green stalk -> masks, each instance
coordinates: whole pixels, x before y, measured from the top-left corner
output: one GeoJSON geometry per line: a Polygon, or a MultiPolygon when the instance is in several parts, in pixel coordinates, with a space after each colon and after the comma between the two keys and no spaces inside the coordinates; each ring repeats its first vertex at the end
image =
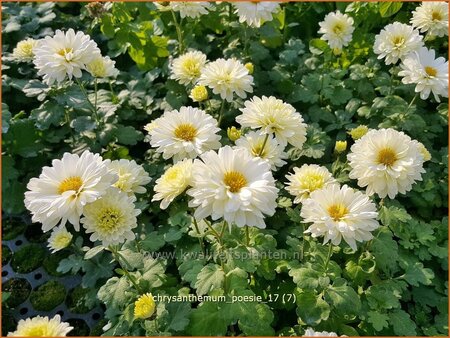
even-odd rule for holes
{"type": "Polygon", "coordinates": [[[221,122],[223,117],[223,113],[225,105],[226,100],[223,100],[220,108],[218,122],[218,126],[220,129],[221,122]]]}
{"type": "Polygon", "coordinates": [[[259,152],[258,157],[262,157],[261,156],[263,153],[265,147],[268,140],[269,134],[266,134],[264,139],[263,144],[259,152]]]}
{"type": "Polygon", "coordinates": [[[326,261],[325,264],[325,272],[327,272],[328,268],[328,267],[332,253],[333,246],[331,242],[329,244],[329,248],[326,261]]]}
{"type": "Polygon", "coordinates": [[[121,257],[127,265],[128,264],[129,264],[125,258],[121,255],[118,252],[113,246],[109,246],[109,250],[110,250],[113,256],[113,257],[119,265],[121,269],[129,280],[133,285],[137,291],[141,294],[143,294],[144,293],[137,284],[136,282],[129,272],[122,264],[120,260],[121,257]]]}
{"type": "Polygon", "coordinates": [[[177,34],[179,45],[179,54],[182,54],[183,52],[183,40],[182,33],[180,25],[177,20],[175,13],[172,9],[171,11],[172,15],[177,34]]]}

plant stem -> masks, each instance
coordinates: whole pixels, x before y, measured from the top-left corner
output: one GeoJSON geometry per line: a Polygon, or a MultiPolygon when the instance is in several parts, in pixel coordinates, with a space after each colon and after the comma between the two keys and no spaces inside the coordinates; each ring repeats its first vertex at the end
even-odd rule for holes
{"type": "Polygon", "coordinates": [[[258,157],[262,157],[261,156],[263,153],[265,147],[268,140],[269,134],[266,134],[261,148],[259,152],[258,157]]]}
{"type": "Polygon", "coordinates": [[[174,22],[174,24],[176,28],[178,38],[179,46],[179,54],[182,54],[183,52],[183,40],[181,28],[178,22],[174,11],[172,9],[171,11],[174,22]]]}
{"type": "MultiPolygon", "coordinates": [[[[195,229],[198,235],[201,236],[201,234],[199,230],[197,221],[194,216],[193,219],[193,221],[195,229]]],[[[204,245],[202,238],[199,237],[199,243],[201,247],[203,253],[205,254],[205,250],[204,245]]]]}
{"type": "Polygon", "coordinates": [[[79,80],[78,78],[75,78],[76,83],[78,84],[81,90],[86,98],[87,102],[91,105],[94,115],[94,116],[95,119],[98,125],[99,121],[99,120],[96,107],[96,103],[95,106],[90,100],[87,92],[83,85],[79,80]]]}
{"type": "Polygon", "coordinates": [[[329,244],[329,248],[326,261],[325,264],[325,272],[327,272],[329,263],[332,253],[333,246],[331,242],[329,244]]]}
{"type": "Polygon", "coordinates": [[[226,100],[223,100],[220,108],[218,122],[218,126],[220,129],[221,122],[223,117],[223,113],[225,105],[226,100]]]}
{"type": "Polygon", "coordinates": [[[411,108],[415,101],[418,95],[417,93],[416,93],[412,100],[410,102],[405,112],[405,116],[407,114],[410,108],[411,108]]]}
{"type": "Polygon", "coordinates": [[[221,245],[221,238],[219,234],[205,218],[205,222],[210,230],[211,230],[214,235],[218,240],[220,245],[221,245]]]}
{"type": "Polygon", "coordinates": [[[98,88],[97,79],[95,76],[94,83],[94,88],[95,92],[94,101],[94,109],[96,113],[97,116],[97,111],[98,95],[98,88]]]}
{"type": "Polygon", "coordinates": [[[246,240],[246,246],[250,246],[250,242],[249,229],[248,225],[245,226],[246,240]]]}
{"type": "Polygon", "coordinates": [[[117,250],[112,246],[109,246],[109,250],[110,250],[114,258],[124,272],[124,273],[129,280],[133,285],[137,291],[141,294],[143,294],[143,292],[137,284],[136,282],[129,272],[122,264],[120,260],[121,257],[127,265],[128,264],[129,264],[123,256],[119,254],[117,250]]]}
{"type": "Polygon", "coordinates": [[[222,239],[225,229],[227,225],[227,223],[225,220],[224,222],[221,230],[220,237],[222,239]]]}

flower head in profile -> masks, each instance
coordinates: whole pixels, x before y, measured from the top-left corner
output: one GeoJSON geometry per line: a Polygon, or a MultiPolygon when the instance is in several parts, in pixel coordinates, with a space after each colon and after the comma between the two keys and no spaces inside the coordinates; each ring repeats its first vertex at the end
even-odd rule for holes
{"type": "Polygon", "coordinates": [[[357,140],[359,139],[366,134],[369,130],[369,128],[365,125],[359,125],[358,127],[351,129],[348,133],[352,138],[353,140],[357,140]]]}
{"type": "Polygon", "coordinates": [[[181,107],[179,111],[174,110],[166,113],[155,121],[159,128],[153,128],[149,133],[151,138],[150,142],[152,147],[156,147],[158,152],[162,153],[164,160],[173,157],[176,162],[185,158],[194,158],[208,150],[220,148],[220,136],[216,134],[221,130],[217,126],[217,121],[212,117],[199,109],[191,107],[181,107]]]}
{"type": "Polygon", "coordinates": [[[71,243],[73,236],[71,233],[66,230],[65,226],[61,226],[53,229],[50,237],[48,240],[48,246],[52,252],[53,253],[54,253],[63,249],[67,247],[71,243]]]}
{"type": "Polygon", "coordinates": [[[327,168],[314,164],[303,164],[300,168],[296,167],[293,168],[294,173],[289,173],[286,177],[288,180],[286,190],[295,197],[294,203],[300,203],[307,199],[313,191],[321,189],[334,182],[336,182],[327,168]]]}
{"type": "Polygon", "coordinates": [[[392,200],[399,193],[404,194],[411,189],[416,180],[422,180],[421,174],[425,172],[423,168],[424,157],[421,153],[417,143],[412,141],[410,137],[403,133],[389,128],[390,129],[371,130],[352,145],[351,151],[347,156],[350,165],[352,169],[349,175],[350,178],[357,179],[359,187],[367,187],[365,192],[369,195],[377,194],[382,198],[389,196],[392,200]]]}
{"type": "Polygon", "coordinates": [[[249,73],[248,69],[239,61],[233,58],[231,59],[226,59],[220,58],[213,62],[208,63],[204,68],[202,72],[198,84],[210,87],[214,94],[219,94],[223,100],[232,101],[234,93],[241,98],[246,98],[248,92],[253,92],[253,78],[249,73]]]}
{"type": "Polygon", "coordinates": [[[415,140],[412,141],[412,142],[417,144],[417,146],[420,152],[421,153],[424,160],[424,162],[430,161],[432,157],[429,151],[428,150],[422,143],[415,140]]]}
{"type": "Polygon", "coordinates": [[[303,121],[301,114],[297,112],[293,106],[278,99],[272,96],[268,97],[264,96],[262,98],[254,97],[244,103],[245,108],[241,108],[242,114],[235,119],[243,127],[249,127],[253,129],[260,129],[262,133],[269,134],[273,134],[278,142],[284,146],[289,143],[296,147],[301,149],[306,139],[306,125],[303,121]]]}
{"type": "Polygon", "coordinates": [[[192,165],[193,163],[191,159],[186,159],[178,162],[166,170],[160,178],[156,180],[156,184],[154,188],[156,193],[153,197],[152,201],[157,201],[161,200],[160,208],[165,210],[174,199],[185,191],[187,187],[191,184],[192,176],[192,165]]]}
{"type": "Polygon", "coordinates": [[[195,160],[192,175],[192,188],[186,192],[193,198],[189,203],[190,207],[196,208],[194,216],[197,220],[211,216],[213,220],[223,218],[231,226],[234,222],[238,227],[251,226],[265,229],[264,215],[272,216],[275,212],[277,193],[278,191],[268,163],[258,158],[253,157],[245,148],[233,149],[226,145],[217,152],[210,151],[202,155],[200,160],[195,160]]]}
{"type": "Polygon", "coordinates": [[[202,69],[204,68],[207,61],[206,55],[199,51],[190,51],[174,59],[170,67],[171,71],[171,77],[179,82],[179,83],[184,85],[196,83],[199,78],[201,74],[202,69]]]}
{"type": "Polygon", "coordinates": [[[48,36],[41,40],[37,46],[33,50],[35,54],[34,63],[38,70],[37,74],[43,76],[44,81],[50,85],[57,81],[58,83],[62,82],[67,78],[71,79],[74,77],[79,79],[82,75],[82,70],[86,70],[86,66],[101,55],[100,51],[95,42],[87,35],[80,31],[76,33],[73,29],[69,29],[66,33],[58,29],[53,37],[48,36]]]}
{"type": "Polygon", "coordinates": [[[169,3],[172,10],[179,13],[181,18],[189,17],[192,18],[197,18],[203,15],[208,14],[208,11],[212,9],[213,5],[208,2],[184,1],[174,1],[169,3]]]}
{"type": "Polygon", "coordinates": [[[357,248],[356,242],[360,242],[367,241],[373,238],[371,232],[379,227],[379,223],[376,219],[378,215],[375,204],[371,202],[368,196],[345,185],[341,187],[337,184],[332,184],[320,190],[313,191],[308,199],[304,201],[301,211],[301,215],[305,223],[312,223],[305,232],[311,233],[312,237],[324,237],[324,244],[330,241],[334,245],[339,245],[342,239],[355,251],[357,248]]]}
{"type": "Polygon", "coordinates": [[[152,316],[154,313],[156,309],[156,304],[153,297],[151,293],[147,293],[142,295],[135,301],[134,306],[134,317],[138,319],[146,319],[152,316]]]}
{"type": "Polygon", "coordinates": [[[420,94],[421,99],[426,100],[429,96],[432,93],[436,101],[440,103],[440,96],[444,97],[448,97],[448,62],[442,57],[435,58],[435,52],[433,49],[429,50],[424,47],[406,57],[400,65],[402,69],[398,74],[398,75],[403,77],[402,82],[406,84],[416,84],[415,91],[420,94]]]}
{"type": "Polygon", "coordinates": [[[244,136],[238,139],[235,143],[237,148],[243,148],[249,151],[253,157],[261,158],[266,161],[270,164],[272,170],[274,170],[278,167],[282,167],[286,163],[283,159],[287,158],[287,154],[284,151],[284,146],[278,143],[273,135],[269,135],[266,141],[266,135],[253,131],[251,131],[244,136]]]}
{"type": "Polygon", "coordinates": [[[121,159],[113,161],[108,164],[108,168],[119,177],[115,184],[112,186],[116,187],[122,191],[131,194],[135,193],[140,194],[145,193],[147,188],[143,187],[148,184],[151,180],[148,174],[142,166],[137,164],[134,160],[121,159]]]}
{"type": "Polygon", "coordinates": [[[140,215],[140,210],[135,208],[134,202],[137,200],[134,195],[129,195],[116,188],[110,188],[107,193],[101,198],[87,205],[84,210],[84,217],[80,220],[87,233],[91,233],[90,238],[91,242],[101,241],[103,246],[116,245],[135,238],[135,233],[131,230],[137,227],[137,220],[136,216],[140,215]]]}
{"type": "Polygon", "coordinates": [[[385,59],[386,65],[395,64],[399,59],[403,59],[409,54],[420,49],[423,45],[423,39],[418,30],[414,29],[412,26],[398,22],[386,25],[379,34],[375,36],[374,50],[375,54],[378,54],[378,59],[385,59]]]}
{"type": "Polygon", "coordinates": [[[319,23],[320,28],[318,32],[323,35],[320,39],[327,41],[330,47],[331,48],[337,51],[341,51],[344,47],[348,45],[352,39],[352,35],[354,30],[354,23],[353,18],[346,14],[342,14],[338,9],[338,11],[327,14],[322,22],[319,23]]]}
{"type": "Polygon", "coordinates": [[[19,42],[18,42],[12,53],[14,58],[20,61],[25,62],[32,61],[34,57],[34,49],[40,41],[30,38],[27,39],[19,42]]]}
{"type": "Polygon", "coordinates": [[[423,33],[427,32],[431,36],[435,36],[442,37],[448,34],[448,3],[443,1],[424,1],[421,5],[416,8],[410,21],[413,26],[418,29],[423,33]]]}
{"type": "Polygon", "coordinates": [[[46,317],[37,316],[33,318],[21,319],[18,323],[16,331],[8,333],[8,336],[25,337],[65,337],[73,328],[69,324],[65,322],[61,322],[61,318],[59,315],[55,315],[54,317],[50,319],[46,317]]]}
{"type": "Polygon", "coordinates": [[[109,160],[103,161],[100,155],[86,151],[80,156],[76,154],[65,153],[61,160],[57,159],[52,161],[52,167],[44,167],[39,178],[32,178],[27,186],[28,191],[25,194],[25,205],[32,215],[32,221],[42,223],[42,228],[44,232],[50,230],[60,222],[62,226],[68,221],[72,224],[77,232],[79,229],[79,220],[85,206],[104,195],[107,189],[116,182],[117,176],[108,169],[109,160]]]}
{"type": "Polygon", "coordinates": [[[115,77],[120,73],[115,67],[115,61],[111,60],[108,56],[103,57],[99,55],[99,56],[86,65],[87,71],[93,76],[97,78],[102,78],[115,77]]]}
{"type": "Polygon", "coordinates": [[[307,328],[307,329],[304,334],[303,337],[327,337],[325,336],[333,337],[337,337],[338,335],[334,332],[329,332],[325,331],[319,332],[320,331],[315,331],[311,328],[307,328]]]}
{"type": "Polygon", "coordinates": [[[278,2],[262,1],[250,1],[248,2],[234,2],[233,5],[237,14],[239,18],[239,22],[242,23],[246,22],[250,26],[258,28],[265,22],[273,20],[273,15],[278,12],[280,8],[278,2]]]}

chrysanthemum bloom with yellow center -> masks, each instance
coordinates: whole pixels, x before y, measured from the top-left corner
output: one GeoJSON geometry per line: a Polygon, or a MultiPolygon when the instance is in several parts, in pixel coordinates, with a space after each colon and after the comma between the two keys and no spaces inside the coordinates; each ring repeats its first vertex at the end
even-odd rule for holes
{"type": "Polygon", "coordinates": [[[23,319],[19,321],[16,331],[8,333],[8,336],[25,337],[63,337],[67,335],[73,328],[67,323],[61,322],[61,318],[59,315],[55,315],[52,319],[45,317],[37,316],[33,318],[28,318],[24,320],[23,319]]]}
{"type": "Polygon", "coordinates": [[[236,121],[243,127],[249,127],[253,129],[259,129],[266,134],[273,134],[278,142],[285,147],[289,143],[298,148],[301,149],[306,139],[306,125],[303,121],[301,114],[297,112],[293,106],[278,99],[272,96],[270,97],[263,96],[262,98],[254,97],[244,103],[245,107],[240,109],[243,113],[236,117],[236,121]]]}
{"type": "Polygon", "coordinates": [[[231,59],[224,59],[220,58],[213,62],[211,62],[205,66],[198,82],[201,85],[207,86],[212,89],[214,94],[219,94],[223,100],[227,100],[229,102],[233,101],[233,94],[236,93],[236,95],[242,98],[246,98],[248,92],[253,92],[253,78],[249,73],[248,69],[239,61],[233,58],[231,59]]]}
{"type": "Polygon", "coordinates": [[[147,191],[144,186],[148,184],[151,180],[148,174],[141,165],[139,165],[133,160],[122,159],[116,160],[108,164],[108,168],[114,173],[118,176],[118,181],[112,186],[119,188],[120,190],[129,194],[141,194],[147,191]]]}
{"type": "Polygon", "coordinates": [[[312,328],[308,328],[305,332],[303,336],[304,337],[336,337],[338,336],[335,332],[321,331],[323,332],[318,331],[314,331],[312,328]]]}
{"type": "Polygon", "coordinates": [[[190,95],[189,97],[195,102],[201,102],[206,100],[207,98],[208,100],[208,92],[206,87],[201,85],[197,85],[191,90],[190,95]]]}
{"type": "Polygon", "coordinates": [[[403,133],[392,129],[381,129],[379,130],[371,130],[354,144],[351,148],[351,152],[347,156],[350,165],[352,169],[349,175],[350,178],[357,179],[359,187],[367,187],[366,191],[368,195],[377,194],[382,198],[389,196],[392,200],[399,193],[404,194],[411,189],[416,180],[422,180],[421,174],[425,172],[423,168],[424,159],[416,142],[413,142],[410,137],[403,133]]]}
{"type": "Polygon", "coordinates": [[[442,37],[448,34],[448,3],[443,1],[424,1],[420,6],[416,8],[410,21],[412,25],[418,29],[423,33],[427,32],[431,36],[435,36],[442,37]]]}
{"type": "Polygon", "coordinates": [[[220,148],[220,136],[216,134],[221,130],[217,126],[217,121],[212,117],[199,109],[191,107],[181,107],[179,111],[174,110],[166,113],[161,117],[155,120],[158,127],[151,129],[149,133],[151,146],[157,148],[157,152],[162,153],[165,160],[173,157],[175,162],[187,158],[194,158],[208,150],[220,148]]]}
{"type": "Polygon", "coordinates": [[[352,129],[347,133],[354,139],[352,140],[357,140],[359,139],[366,134],[369,130],[369,128],[365,125],[360,125],[357,127],[352,129]]]}
{"type": "Polygon", "coordinates": [[[199,51],[190,51],[174,59],[170,67],[171,71],[171,78],[175,79],[181,84],[187,85],[196,83],[200,76],[202,70],[207,62],[206,55],[199,51]]]}
{"type": "Polygon", "coordinates": [[[73,236],[70,232],[68,232],[64,226],[60,226],[62,227],[58,227],[54,228],[49,239],[48,240],[48,246],[52,251],[52,253],[54,253],[65,248],[71,243],[73,236]]]}
{"type": "Polygon", "coordinates": [[[97,45],[90,37],[82,32],[75,33],[73,29],[69,29],[66,33],[58,30],[52,38],[48,36],[41,40],[38,45],[34,48],[35,57],[33,62],[38,70],[37,74],[43,76],[44,81],[51,85],[56,81],[60,83],[67,78],[72,79],[72,77],[79,78],[82,76],[82,70],[85,70],[88,64],[102,55],[97,45]]]}
{"type": "Polygon", "coordinates": [[[312,223],[304,233],[310,233],[313,238],[324,236],[324,244],[330,241],[335,245],[339,245],[342,239],[355,251],[357,248],[356,242],[360,242],[367,241],[373,238],[371,232],[379,227],[379,223],[376,219],[378,215],[375,204],[371,202],[368,196],[345,185],[341,187],[337,184],[331,184],[324,188],[311,193],[309,198],[302,203],[301,215],[305,223],[312,223]]]}
{"type": "Polygon", "coordinates": [[[246,22],[250,26],[258,28],[265,22],[273,20],[273,15],[279,11],[280,7],[278,2],[262,1],[250,1],[246,2],[233,2],[233,5],[236,9],[235,13],[238,15],[240,24],[246,22]]]}
{"type": "Polygon", "coordinates": [[[211,216],[213,220],[224,219],[231,226],[234,222],[238,227],[251,226],[265,229],[264,215],[272,216],[275,212],[277,195],[278,191],[268,163],[258,158],[253,157],[245,148],[233,149],[226,145],[217,152],[211,151],[201,155],[201,160],[195,160],[192,172],[192,188],[186,192],[193,198],[189,203],[190,207],[196,208],[194,216],[197,220],[211,216]]]}
{"type": "Polygon", "coordinates": [[[40,41],[29,38],[28,39],[20,41],[17,45],[13,50],[13,57],[20,61],[26,62],[28,61],[32,61],[34,57],[34,53],[33,49],[36,47],[39,42],[40,41]]]}
{"type": "Polygon", "coordinates": [[[134,202],[137,200],[134,195],[129,195],[115,188],[110,188],[104,196],[94,202],[87,205],[84,210],[84,217],[80,220],[87,233],[92,233],[89,239],[93,242],[100,240],[103,246],[116,245],[135,238],[135,233],[131,230],[137,226],[137,221],[136,216],[140,215],[140,210],[135,208],[134,202]]]}
{"type": "Polygon", "coordinates": [[[172,1],[169,5],[172,10],[179,13],[181,18],[189,17],[192,18],[197,18],[202,15],[206,15],[213,7],[212,3],[206,2],[184,1],[172,1]]]}
{"type": "Polygon", "coordinates": [[[398,22],[386,25],[381,32],[375,37],[374,50],[375,54],[378,54],[378,59],[385,59],[386,65],[395,64],[399,60],[404,58],[409,54],[420,49],[423,45],[423,38],[419,33],[419,31],[408,25],[398,22]]]}
{"type": "Polygon", "coordinates": [[[120,73],[115,67],[115,61],[111,60],[108,56],[105,57],[99,56],[93,60],[89,63],[86,66],[87,71],[93,76],[97,78],[102,78],[115,77],[120,73]]]}
{"type": "Polygon", "coordinates": [[[300,167],[293,167],[294,173],[289,173],[286,177],[288,181],[286,189],[289,193],[295,197],[294,203],[300,203],[307,199],[313,191],[324,188],[331,183],[335,182],[335,180],[327,169],[327,168],[314,164],[309,165],[305,164],[300,167]]]}
{"type": "Polygon", "coordinates": [[[32,221],[42,223],[42,229],[45,232],[51,229],[61,221],[62,227],[68,221],[72,224],[77,232],[79,229],[79,219],[83,212],[85,205],[94,201],[102,196],[110,186],[116,182],[118,177],[107,168],[109,160],[104,161],[99,155],[86,151],[80,156],[76,154],[65,153],[61,160],[53,160],[52,167],[44,167],[39,178],[32,178],[27,186],[28,191],[25,194],[25,205],[32,215],[32,221]]]}
{"type": "Polygon", "coordinates": [[[160,209],[166,209],[171,202],[178,196],[184,192],[191,182],[192,172],[192,159],[186,159],[177,163],[165,171],[165,172],[160,178],[156,180],[156,184],[154,188],[156,193],[153,197],[152,201],[157,201],[161,200],[160,209]]]}
{"type": "Polygon", "coordinates": [[[353,18],[346,14],[342,14],[339,10],[335,12],[329,13],[325,16],[324,21],[319,23],[320,28],[318,33],[323,35],[320,39],[327,41],[330,48],[335,50],[335,53],[339,53],[342,49],[350,43],[354,29],[353,22],[354,24],[353,18]]]}
{"type": "Polygon", "coordinates": [[[440,103],[440,96],[444,97],[448,97],[448,62],[442,57],[435,58],[435,50],[429,50],[424,47],[406,57],[404,61],[400,65],[402,69],[398,74],[398,75],[403,77],[402,82],[406,84],[416,84],[415,91],[416,93],[420,93],[420,98],[424,100],[428,99],[429,95],[432,93],[436,101],[440,103]]]}
{"type": "Polygon", "coordinates": [[[286,162],[282,160],[287,158],[287,155],[284,151],[284,146],[278,143],[276,139],[271,135],[266,139],[265,135],[254,131],[251,131],[244,136],[246,137],[242,137],[235,142],[237,148],[243,148],[249,151],[252,155],[252,156],[260,158],[266,161],[271,165],[271,169],[274,170],[278,167],[282,167],[286,162]]]}
{"type": "Polygon", "coordinates": [[[153,297],[151,293],[147,293],[142,295],[135,301],[134,306],[134,317],[138,319],[146,319],[151,317],[154,313],[156,308],[156,304],[153,297]]]}

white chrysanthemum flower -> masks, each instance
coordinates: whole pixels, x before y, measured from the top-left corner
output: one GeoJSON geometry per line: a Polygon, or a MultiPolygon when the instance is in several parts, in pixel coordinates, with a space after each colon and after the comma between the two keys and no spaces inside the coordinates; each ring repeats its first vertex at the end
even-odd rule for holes
{"type": "Polygon", "coordinates": [[[234,2],[233,5],[236,9],[235,13],[239,16],[239,22],[242,23],[246,22],[250,26],[259,27],[265,22],[273,20],[273,15],[278,12],[280,8],[278,2],[260,1],[255,1],[251,2],[234,2]]]}
{"type": "Polygon", "coordinates": [[[112,186],[116,187],[122,191],[132,195],[134,193],[139,194],[145,193],[147,191],[144,186],[148,184],[151,180],[148,174],[142,166],[137,164],[134,160],[121,159],[110,162],[108,166],[110,170],[114,173],[118,175],[118,181],[112,186]]]}
{"type": "Polygon", "coordinates": [[[237,148],[242,148],[246,149],[251,153],[253,157],[257,157],[262,159],[266,161],[271,165],[271,169],[274,170],[278,167],[282,167],[286,162],[282,160],[287,158],[287,155],[284,151],[284,146],[278,143],[276,139],[270,134],[265,143],[266,135],[253,131],[251,131],[244,136],[239,138],[235,142],[237,148]]]}
{"type": "Polygon", "coordinates": [[[191,183],[192,171],[192,167],[193,163],[191,159],[187,159],[177,162],[176,164],[166,170],[160,178],[156,180],[156,184],[153,190],[157,193],[153,197],[152,201],[157,201],[161,200],[160,207],[162,209],[166,209],[173,200],[178,196],[183,193],[186,189],[191,183]]]}
{"type": "Polygon", "coordinates": [[[425,1],[412,12],[413,16],[410,21],[412,25],[418,29],[423,33],[427,32],[431,36],[435,36],[442,37],[448,34],[448,3],[443,1],[436,2],[432,1],[425,1]]]}
{"type": "Polygon", "coordinates": [[[222,218],[230,224],[234,223],[239,227],[250,226],[265,228],[264,215],[272,216],[275,212],[277,193],[278,191],[268,163],[258,158],[254,158],[246,149],[233,149],[229,146],[225,146],[217,152],[210,151],[202,155],[201,160],[195,160],[192,175],[192,187],[186,193],[194,198],[189,202],[189,206],[196,208],[194,216],[197,220],[211,216],[213,220],[222,218]]]}
{"type": "Polygon", "coordinates": [[[165,112],[163,116],[155,120],[158,127],[151,129],[149,133],[151,137],[150,143],[152,147],[157,147],[157,152],[163,153],[163,158],[166,159],[173,157],[175,162],[185,158],[194,158],[208,150],[217,149],[221,146],[220,141],[220,136],[216,134],[221,130],[217,126],[217,121],[212,117],[199,109],[191,107],[181,107],[179,111],[175,111],[165,112]]]}
{"type": "Polygon", "coordinates": [[[203,15],[208,14],[208,10],[211,10],[213,6],[208,2],[183,1],[177,2],[179,1],[170,2],[170,6],[173,11],[179,12],[181,18],[189,17],[192,18],[197,18],[203,15]]]}
{"type": "Polygon", "coordinates": [[[8,333],[8,336],[25,337],[63,337],[67,335],[73,328],[69,324],[65,322],[61,322],[61,318],[59,315],[55,315],[52,319],[45,317],[37,316],[33,318],[21,319],[18,323],[16,331],[8,333]]]}
{"type": "Polygon", "coordinates": [[[324,188],[311,193],[309,198],[302,203],[301,215],[305,223],[313,223],[304,233],[310,233],[313,238],[324,236],[324,244],[330,241],[335,245],[339,245],[342,239],[355,251],[357,248],[356,242],[360,242],[367,241],[373,238],[371,232],[379,227],[379,223],[376,219],[378,215],[375,204],[371,202],[368,196],[345,185],[341,187],[337,184],[331,184],[324,188]]]}
{"type": "Polygon", "coordinates": [[[32,214],[32,221],[42,223],[42,229],[45,232],[51,229],[61,221],[61,227],[68,221],[74,225],[75,230],[79,231],[79,219],[83,212],[85,205],[94,201],[102,196],[108,188],[117,180],[117,176],[108,169],[109,160],[103,161],[100,155],[86,151],[80,156],[76,154],[64,153],[62,160],[52,160],[52,167],[44,167],[39,178],[32,178],[26,188],[30,191],[25,192],[25,206],[32,214]]]}
{"type": "Polygon", "coordinates": [[[66,230],[65,226],[61,226],[59,227],[53,228],[50,238],[48,240],[48,246],[52,251],[52,253],[59,251],[65,248],[71,243],[73,236],[71,233],[66,230]]]}
{"type": "Polygon", "coordinates": [[[89,238],[93,242],[100,240],[103,246],[116,245],[135,238],[135,235],[132,229],[137,227],[137,217],[141,211],[135,208],[134,202],[136,201],[135,195],[129,195],[115,188],[110,188],[104,196],[96,201],[85,206],[84,211],[84,217],[80,220],[87,233],[92,233],[89,238]]]}
{"type": "Polygon", "coordinates": [[[378,54],[378,59],[382,59],[385,58],[386,65],[395,64],[400,59],[402,59],[412,52],[419,50],[423,45],[423,38],[416,29],[409,25],[398,22],[386,25],[375,38],[374,49],[375,54],[378,54]]]}
{"type": "Polygon", "coordinates": [[[440,102],[439,96],[448,97],[448,62],[442,57],[435,58],[435,51],[423,47],[418,51],[411,54],[407,57],[404,60],[400,65],[402,69],[398,75],[403,77],[402,82],[406,84],[416,83],[415,92],[420,93],[421,99],[426,100],[432,92],[436,101],[440,102]]]}
{"type": "Polygon", "coordinates": [[[300,203],[307,199],[313,191],[321,189],[334,182],[336,182],[327,168],[314,164],[309,165],[305,164],[300,167],[293,167],[294,173],[289,173],[286,177],[288,180],[286,190],[295,197],[294,203],[300,203]]]}
{"type": "Polygon", "coordinates": [[[352,39],[352,35],[354,30],[354,19],[346,14],[342,14],[338,9],[338,11],[327,14],[322,22],[319,23],[320,28],[318,33],[323,35],[320,39],[327,41],[330,47],[331,48],[340,51],[344,47],[348,45],[352,39]]]}
{"type": "Polygon", "coordinates": [[[35,56],[34,63],[38,71],[37,75],[42,75],[46,83],[52,84],[56,81],[61,82],[67,78],[72,79],[72,77],[79,78],[82,76],[82,70],[86,70],[86,66],[101,55],[100,51],[95,42],[87,35],[80,31],[75,34],[74,29],[70,29],[65,33],[58,29],[53,37],[48,36],[41,40],[34,50],[35,56]]]}
{"type": "Polygon", "coordinates": [[[213,62],[208,63],[204,68],[202,72],[198,84],[210,87],[214,94],[219,94],[221,98],[230,102],[233,101],[233,93],[236,93],[240,97],[245,99],[247,95],[246,92],[253,92],[253,77],[249,73],[247,68],[239,61],[234,58],[230,59],[226,59],[220,58],[213,62]]]}
{"type": "Polygon", "coordinates": [[[196,83],[200,76],[203,68],[204,68],[207,61],[206,55],[199,51],[190,51],[174,59],[170,67],[171,71],[171,77],[179,82],[179,83],[184,85],[196,83]]]}
{"type": "Polygon", "coordinates": [[[28,39],[20,41],[13,50],[12,54],[15,59],[25,62],[32,61],[34,57],[34,49],[40,41],[29,38],[28,39]]]}
{"type": "Polygon", "coordinates": [[[369,195],[376,193],[382,198],[389,196],[392,200],[399,192],[403,194],[412,189],[412,184],[418,180],[422,180],[421,174],[425,172],[423,168],[424,159],[417,144],[411,140],[411,138],[402,132],[397,131],[393,129],[382,129],[378,130],[371,130],[352,145],[351,152],[347,156],[349,163],[352,168],[349,177],[353,179],[357,179],[359,187],[367,187],[366,193],[369,195]]]}
{"type": "Polygon", "coordinates": [[[302,148],[303,144],[306,140],[306,126],[300,113],[296,112],[296,110],[293,106],[278,99],[272,96],[268,97],[263,96],[262,98],[254,97],[244,103],[245,107],[240,109],[243,113],[235,119],[243,127],[249,127],[253,129],[261,128],[261,131],[266,134],[274,134],[278,142],[284,146],[289,143],[298,148],[302,148]]]}
{"type": "Polygon", "coordinates": [[[337,337],[338,335],[334,332],[329,332],[325,331],[319,332],[320,331],[315,331],[311,328],[308,328],[305,332],[303,336],[304,337],[323,337],[327,336],[332,337],[337,337]]]}
{"type": "Polygon", "coordinates": [[[100,55],[99,56],[87,64],[86,67],[87,71],[93,76],[99,78],[116,77],[119,73],[118,69],[115,68],[115,61],[111,60],[108,56],[104,57],[100,55]]]}

